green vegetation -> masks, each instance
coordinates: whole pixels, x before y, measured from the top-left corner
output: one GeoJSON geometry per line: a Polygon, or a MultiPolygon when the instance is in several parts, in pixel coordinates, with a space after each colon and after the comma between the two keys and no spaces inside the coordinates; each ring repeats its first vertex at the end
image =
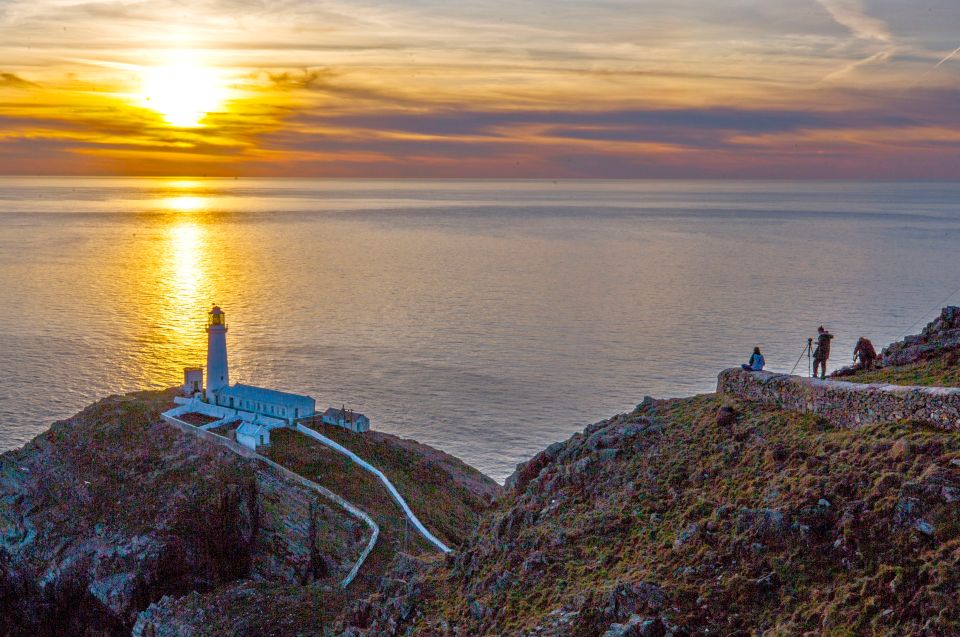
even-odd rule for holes
{"type": "MultiPolygon", "coordinates": [[[[358,434],[336,427],[329,427],[316,422],[312,427],[350,449],[379,468],[388,476],[423,523],[442,540],[453,545],[461,542],[476,525],[480,512],[490,506],[483,493],[492,497],[500,490],[495,483],[462,462],[424,445],[373,432],[358,434]],[[464,485],[478,485],[473,492],[464,485]]],[[[376,477],[356,465],[343,455],[295,431],[282,429],[271,432],[271,447],[264,453],[278,463],[330,489],[370,514],[381,528],[380,540],[352,587],[361,590],[373,590],[398,552],[427,553],[435,551],[407,521],[402,511],[376,477]]]]}
{"type": "Polygon", "coordinates": [[[960,558],[960,439],[954,434],[895,423],[849,430],[832,428],[815,417],[734,404],[740,420],[729,428],[716,423],[720,398],[710,395],[654,403],[652,407],[607,422],[610,432],[653,420],[657,424],[635,438],[612,433],[607,443],[590,442],[598,433],[575,436],[518,495],[505,499],[452,566],[433,566],[426,578],[420,630],[444,620],[462,623],[475,635],[513,634],[543,626],[551,611],[579,610],[571,635],[600,635],[612,621],[601,610],[620,583],[650,582],[670,600],[662,618],[700,633],[789,635],[806,634],[957,634],[960,630],[959,574],[952,567],[960,558]]]}
{"type": "Polygon", "coordinates": [[[869,371],[858,371],[851,375],[839,377],[839,380],[864,383],[887,383],[901,385],[941,386],[950,387],[960,387],[960,351],[954,350],[942,355],[907,365],[899,366],[891,366],[869,371]]]}
{"type": "Polygon", "coordinates": [[[381,470],[397,488],[420,519],[447,544],[457,545],[463,542],[478,521],[478,512],[484,510],[500,493],[500,487],[491,479],[459,459],[412,440],[374,431],[358,434],[339,427],[325,425],[316,419],[305,424],[349,449],[381,470]]]}

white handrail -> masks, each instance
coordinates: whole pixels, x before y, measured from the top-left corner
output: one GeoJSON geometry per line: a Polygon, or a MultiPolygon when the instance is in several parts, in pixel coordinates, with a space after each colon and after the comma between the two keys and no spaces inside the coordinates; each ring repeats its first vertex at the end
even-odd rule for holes
{"type": "Polygon", "coordinates": [[[431,533],[418,519],[399,492],[382,471],[361,458],[356,454],[333,440],[313,430],[298,423],[295,430],[314,439],[346,456],[363,468],[377,477],[386,488],[394,500],[401,508],[406,516],[424,538],[444,553],[450,553],[451,549],[431,533]]]}
{"type": "Polygon", "coordinates": [[[166,422],[185,432],[194,434],[200,438],[225,447],[243,457],[255,459],[266,464],[288,478],[319,493],[335,502],[355,517],[367,524],[371,531],[370,539],[349,573],[340,583],[341,588],[347,588],[354,579],[365,561],[374,548],[379,537],[380,529],[372,517],[345,499],[326,488],[290,470],[244,446],[218,434],[200,429],[164,412],[162,417],[166,422]]]}

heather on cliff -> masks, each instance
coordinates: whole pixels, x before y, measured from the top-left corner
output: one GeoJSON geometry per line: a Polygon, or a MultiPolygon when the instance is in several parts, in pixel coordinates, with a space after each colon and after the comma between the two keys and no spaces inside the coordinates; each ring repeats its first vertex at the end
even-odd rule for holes
{"type": "MultiPolygon", "coordinates": [[[[711,395],[662,401],[646,400],[633,411],[592,425],[565,442],[555,443],[518,468],[497,508],[485,517],[466,547],[443,562],[402,559],[375,597],[355,605],[342,635],[624,637],[678,635],[960,635],[960,577],[954,568],[960,558],[960,435],[909,421],[833,424],[818,416],[711,395]]],[[[884,369],[846,374],[844,380],[956,386],[960,309],[948,308],[920,334],[888,347],[884,369]]]]}
{"type": "Polygon", "coordinates": [[[685,399],[645,402],[635,411],[592,425],[566,442],[554,444],[520,467],[512,479],[512,489],[458,554],[439,564],[402,563],[396,579],[384,583],[378,596],[356,607],[346,634],[489,635],[748,635],[957,634],[960,630],[959,576],[953,567],[960,558],[960,442],[957,435],[894,422],[852,430],[832,427],[816,417],[742,404],[724,404],[720,397],[708,395],[685,399]]]}
{"type": "MultiPolygon", "coordinates": [[[[341,489],[386,522],[374,558],[365,563],[355,587],[343,592],[338,586],[369,540],[369,530],[335,503],[262,462],[246,458],[162,422],[158,413],[170,406],[173,392],[144,392],[103,399],[70,419],[57,423],[21,449],[0,455],[0,635],[70,635],[127,636],[135,626],[137,635],[296,635],[321,631],[357,595],[366,594],[403,544],[402,517],[381,486],[328,449],[301,444],[305,438],[291,432],[278,432],[277,459],[336,490],[341,489]]],[[[388,468],[416,505],[426,508],[447,538],[460,539],[468,535],[479,513],[499,491],[497,485],[463,463],[431,448],[390,436],[376,435],[367,440],[350,442],[393,462],[388,468]]],[[[419,548],[414,537],[409,548],[419,548]]]]}
{"type": "Polygon", "coordinates": [[[5,612],[0,614],[0,634],[75,635],[128,635],[139,611],[157,598],[212,590],[231,582],[253,578],[262,582],[332,585],[348,571],[363,545],[365,529],[338,507],[261,465],[179,432],[158,420],[157,413],[170,403],[169,392],[146,392],[134,395],[104,399],[69,420],[59,422],[23,448],[0,455],[0,599],[5,612]]]}

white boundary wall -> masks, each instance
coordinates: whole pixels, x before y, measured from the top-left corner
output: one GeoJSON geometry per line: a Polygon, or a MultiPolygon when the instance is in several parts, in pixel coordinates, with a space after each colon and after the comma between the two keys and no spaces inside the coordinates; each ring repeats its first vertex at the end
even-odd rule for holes
{"type": "Polygon", "coordinates": [[[378,539],[380,531],[379,527],[369,515],[345,499],[326,488],[227,438],[211,432],[202,430],[178,419],[167,412],[162,415],[163,420],[169,424],[186,433],[192,434],[202,439],[227,448],[240,456],[260,461],[274,470],[284,477],[315,491],[327,498],[334,501],[351,515],[365,523],[372,530],[370,539],[349,573],[340,583],[341,588],[346,588],[355,578],[361,567],[374,548],[378,539]]]}
{"type": "Polygon", "coordinates": [[[356,454],[338,443],[307,427],[297,423],[296,430],[301,433],[318,441],[351,459],[354,463],[376,476],[386,488],[394,500],[401,508],[406,516],[425,539],[444,553],[450,553],[451,549],[432,534],[418,519],[399,492],[382,471],[365,461],[356,454]]]}

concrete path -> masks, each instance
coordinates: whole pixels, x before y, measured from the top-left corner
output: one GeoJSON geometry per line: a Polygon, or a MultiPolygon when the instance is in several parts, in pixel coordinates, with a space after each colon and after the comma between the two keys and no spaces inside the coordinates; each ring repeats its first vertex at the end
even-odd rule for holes
{"type": "Polygon", "coordinates": [[[298,424],[295,429],[301,433],[320,442],[351,459],[355,463],[378,478],[403,511],[405,515],[423,537],[437,548],[444,553],[450,553],[451,549],[432,534],[418,519],[399,492],[382,471],[378,469],[358,456],[358,455],[329,438],[305,426],[298,424]]]}
{"type": "Polygon", "coordinates": [[[341,588],[347,588],[355,578],[363,564],[376,545],[380,531],[379,527],[369,515],[345,499],[326,488],[288,469],[246,447],[218,434],[198,428],[167,414],[161,414],[164,421],[182,431],[226,448],[243,457],[257,460],[267,465],[282,475],[312,490],[333,501],[343,508],[352,516],[360,520],[370,528],[371,535],[370,539],[349,573],[340,583],[341,588]]]}

